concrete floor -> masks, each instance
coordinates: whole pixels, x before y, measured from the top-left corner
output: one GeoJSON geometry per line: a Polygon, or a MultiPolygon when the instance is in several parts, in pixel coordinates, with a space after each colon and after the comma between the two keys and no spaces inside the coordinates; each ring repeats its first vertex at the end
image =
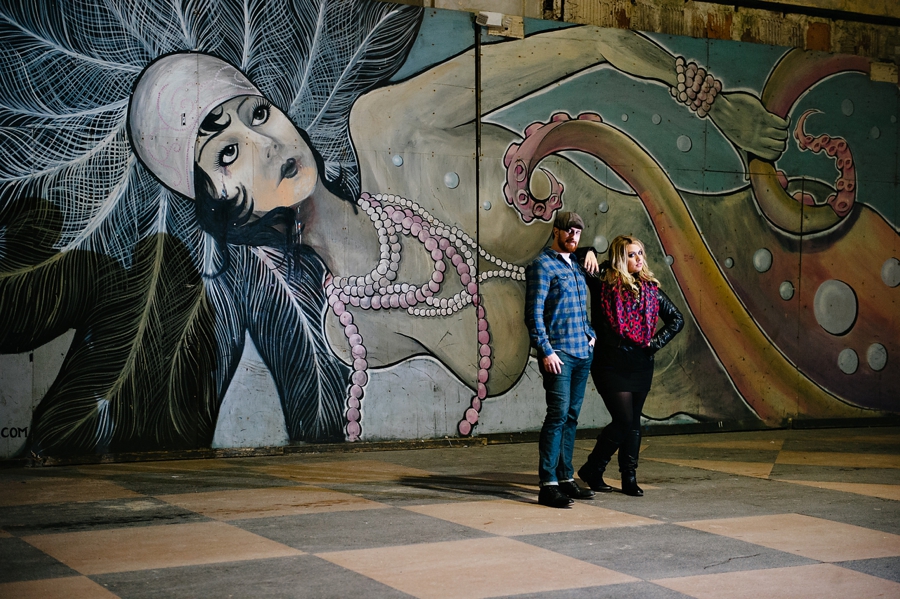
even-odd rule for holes
{"type": "MultiPolygon", "coordinates": [[[[13,469],[0,470],[0,597],[54,599],[246,597],[425,598],[527,597],[556,598],[817,598],[900,597],[900,428],[748,432],[644,438],[638,477],[646,493],[642,499],[611,492],[561,511],[536,505],[536,445],[531,443],[428,449],[13,469]]],[[[576,469],[589,452],[592,442],[577,441],[576,469]]]]}

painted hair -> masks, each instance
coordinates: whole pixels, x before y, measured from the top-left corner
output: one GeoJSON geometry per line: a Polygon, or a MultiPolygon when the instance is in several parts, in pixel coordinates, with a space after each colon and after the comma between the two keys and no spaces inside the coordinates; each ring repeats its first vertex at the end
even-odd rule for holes
{"type": "Polygon", "coordinates": [[[610,268],[604,273],[603,280],[611,284],[622,284],[634,292],[639,293],[638,281],[659,283],[654,274],[649,268],[646,258],[646,252],[643,242],[631,235],[620,235],[612,240],[608,252],[610,264],[610,268]],[[641,270],[636,276],[628,272],[627,261],[627,246],[632,244],[639,245],[644,252],[645,256],[641,270]]]}

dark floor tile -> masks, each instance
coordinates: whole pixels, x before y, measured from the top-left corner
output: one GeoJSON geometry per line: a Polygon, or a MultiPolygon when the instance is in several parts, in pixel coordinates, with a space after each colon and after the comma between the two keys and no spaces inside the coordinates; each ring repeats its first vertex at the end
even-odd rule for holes
{"type": "Polygon", "coordinates": [[[156,499],[148,498],[108,500],[92,502],[76,502],[50,505],[44,504],[6,507],[0,510],[0,528],[18,536],[116,528],[207,521],[206,517],[156,499]]]}
{"type": "Polygon", "coordinates": [[[386,546],[479,538],[491,535],[475,529],[397,508],[365,510],[325,513],[232,521],[230,524],[256,534],[309,553],[363,549],[386,546]]]}
{"type": "Polygon", "coordinates": [[[733,539],[673,525],[613,528],[564,533],[518,536],[518,540],[623,573],[646,580],[758,569],[804,565],[818,563],[813,560],[733,539]]]}
{"type": "Polygon", "coordinates": [[[172,472],[146,472],[110,475],[106,478],[125,488],[147,495],[161,495],[210,491],[217,491],[294,486],[302,483],[260,473],[230,469],[172,472]]]}
{"type": "Polygon", "coordinates": [[[900,583],[900,557],[887,557],[881,558],[840,562],[836,563],[836,565],[874,576],[900,583]]]}
{"type": "Polygon", "coordinates": [[[80,575],[79,573],[23,541],[17,538],[0,538],[0,583],[37,580],[49,578],[57,578],[80,575]]]}
{"type": "Polygon", "coordinates": [[[583,588],[509,596],[497,599],[690,599],[688,595],[647,582],[631,583],[583,588]]]}
{"type": "Polygon", "coordinates": [[[515,499],[525,494],[537,494],[515,484],[517,480],[493,480],[478,475],[474,476],[433,475],[418,477],[403,477],[395,481],[360,483],[356,484],[348,483],[321,485],[331,489],[354,494],[370,500],[395,506],[399,506],[460,501],[499,499],[515,499]]]}
{"type": "Polygon", "coordinates": [[[212,597],[243,599],[344,599],[350,597],[364,597],[368,599],[409,599],[408,595],[368,578],[313,556],[293,557],[121,573],[90,577],[123,599],[192,599],[212,597]]]}
{"type": "Polygon", "coordinates": [[[773,479],[785,479],[808,480],[828,482],[840,482],[874,484],[900,484],[900,470],[884,468],[862,468],[826,466],[815,466],[784,464],[775,464],[770,473],[769,477],[773,479]]]}

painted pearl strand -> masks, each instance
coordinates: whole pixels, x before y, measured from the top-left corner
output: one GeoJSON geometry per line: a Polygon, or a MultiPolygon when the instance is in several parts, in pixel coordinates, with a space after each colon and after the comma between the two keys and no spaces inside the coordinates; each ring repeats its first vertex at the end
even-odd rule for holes
{"type": "Polygon", "coordinates": [[[468,436],[477,422],[482,403],[487,394],[486,387],[492,362],[491,338],[485,310],[478,292],[480,283],[489,278],[508,278],[525,281],[524,267],[508,263],[489,254],[461,229],[444,224],[415,202],[395,195],[363,193],[356,204],[369,216],[378,234],[381,254],[377,266],[366,275],[335,278],[327,287],[328,303],[344,328],[354,361],[347,401],[345,433],[348,440],[358,440],[362,432],[360,408],[368,378],[367,351],[350,309],[375,310],[405,309],[410,316],[430,318],[451,315],[471,304],[476,307],[479,357],[476,392],[457,427],[461,435],[468,436]],[[417,239],[432,256],[433,270],[429,281],[419,285],[396,281],[403,252],[400,235],[417,239]],[[463,289],[451,297],[439,297],[447,276],[454,276],[448,269],[448,260],[463,289]],[[483,259],[497,265],[498,269],[477,274],[476,253],[483,259]]]}
{"type": "Polygon", "coordinates": [[[721,81],[717,80],[694,61],[687,63],[684,57],[680,56],[676,58],[677,85],[670,88],[670,94],[677,100],[687,106],[701,118],[707,115],[717,95],[722,89],[721,81]]]}

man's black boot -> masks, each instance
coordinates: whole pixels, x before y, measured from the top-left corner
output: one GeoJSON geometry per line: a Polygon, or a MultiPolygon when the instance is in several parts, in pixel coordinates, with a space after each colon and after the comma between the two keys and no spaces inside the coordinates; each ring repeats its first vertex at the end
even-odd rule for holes
{"type": "Polygon", "coordinates": [[[566,496],[560,489],[558,485],[547,485],[540,487],[538,503],[549,507],[560,508],[568,508],[574,501],[566,496]]]}

